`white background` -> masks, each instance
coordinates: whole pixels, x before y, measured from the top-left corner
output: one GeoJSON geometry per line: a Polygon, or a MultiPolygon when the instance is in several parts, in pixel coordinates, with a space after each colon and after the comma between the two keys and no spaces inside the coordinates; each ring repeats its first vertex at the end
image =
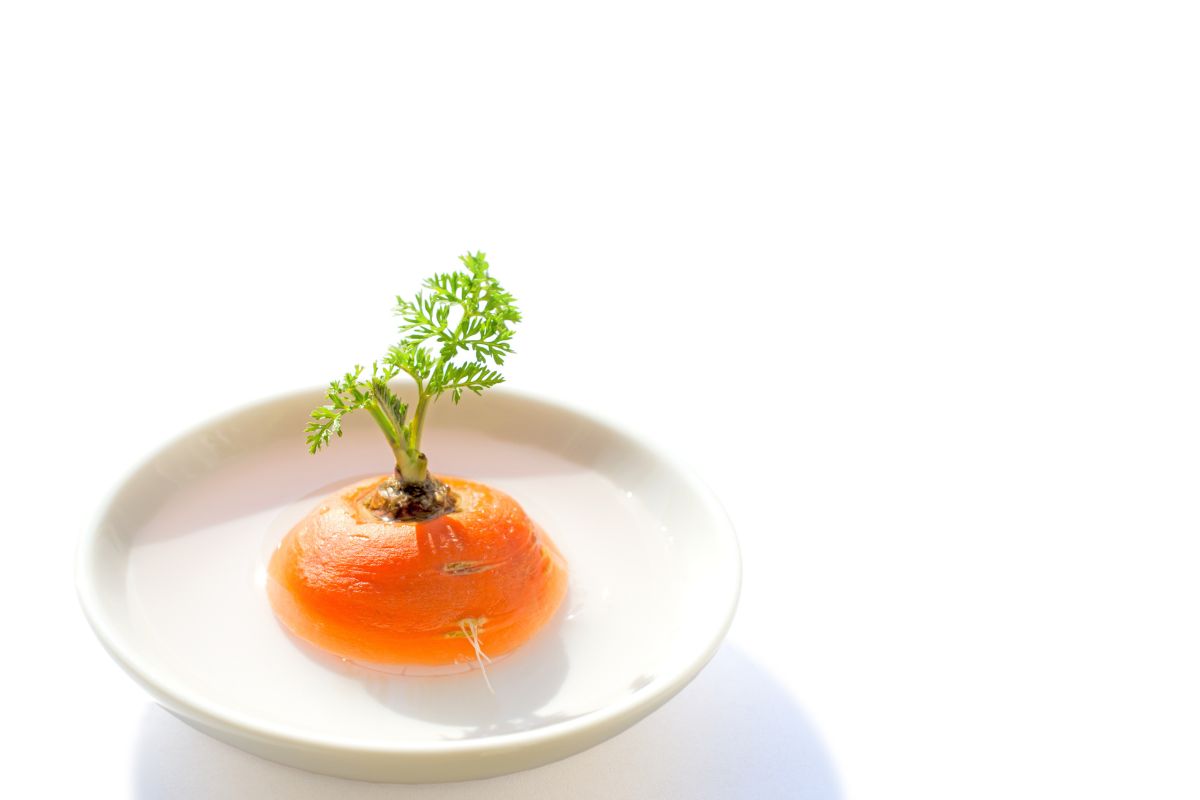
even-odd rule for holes
{"type": "Polygon", "coordinates": [[[520,2],[78,2],[43,1],[0,5],[0,325],[3,335],[4,732],[10,734],[2,794],[63,797],[816,798],[1197,797],[1200,793],[1200,502],[1200,284],[1200,28],[1193,3],[1139,2],[520,2]],[[161,711],[102,653],[77,608],[70,569],[74,544],[121,473],[179,429],[257,397],[324,382],[353,362],[373,359],[394,339],[391,297],[478,247],[525,309],[509,383],[603,411],[690,460],[729,508],[744,546],[744,601],[726,647],[696,683],[652,718],[598,749],[541,770],[477,784],[405,788],[354,784],[274,766],[211,741],[161,711]]]}

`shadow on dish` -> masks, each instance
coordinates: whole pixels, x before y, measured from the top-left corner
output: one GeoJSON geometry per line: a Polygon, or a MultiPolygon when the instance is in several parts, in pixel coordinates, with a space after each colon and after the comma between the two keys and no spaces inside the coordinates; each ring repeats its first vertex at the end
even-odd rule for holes
{"type": "Polygon", "coordinates": [[[378,673],[363,678],[365,688],[379,702],[398,714],[440,724],[452,729],[444,737],[448,739],[468,739],[534,729],[569,719],[591,710],[540,712],[558,693],[568,675],[568,662],[561,634],[560,614],[536,638],[509,655],[487,666],[492,692],[477,667],[464,674],[440,677],[396,678],[378,673]]]}
{"type": "Polygon", "coordinates": [[[609,800],[614,797],[684,797],[690,800],[713,800],[739,797],[788,798],[792,800],[840,800],[842,794],[833,764],[813,724],[771,675],[736,648],[727,644],[695,681],[661,709],[623,733],[583,753],[531,771],[477,782],[402,786],[357,782],[303,772],[254,757],[199,733],[153,704],[147,708],[141,727],[134,763],[135,796],[147,800],[169,797],[178,799],[287,797],[293,800],[335,797],[356,800],[403,796],[452,800],[485,797],[496,800],[562,796],[566,786],[576,800],[609,800]]]}

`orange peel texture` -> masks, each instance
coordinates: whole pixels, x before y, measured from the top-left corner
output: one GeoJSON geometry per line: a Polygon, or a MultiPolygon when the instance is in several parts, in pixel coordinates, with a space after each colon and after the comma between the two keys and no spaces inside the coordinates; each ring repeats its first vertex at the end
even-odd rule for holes
{"type": "Polygon", "coordinates": [[[441,665],[477,659],[473,636],[487,657],[501,656],[526,642],[554,615],[567,590],[567,570],[562,554],[510,496],[482,484],[457,478],[440,477],[458,496],[458,511],[422,522],[384,522],[375,517],[360,503],[386,476],[356,483],[325,498],[287,534],[270,560],[268,590],[271,605],[281,622],[296,636],[344,658],[384,664],[441,665]]]}

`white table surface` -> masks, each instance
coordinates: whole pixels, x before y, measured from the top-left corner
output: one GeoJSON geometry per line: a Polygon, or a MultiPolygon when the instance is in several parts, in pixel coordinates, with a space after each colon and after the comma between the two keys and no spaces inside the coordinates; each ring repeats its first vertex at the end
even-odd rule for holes
{"type": "Polygon", "coordinates": [[[5,795],[164,798],[830,798],[1195,797],[1200,795],[1200,502],[1200,258],[1200,53],[1195,5],[1181,2],[837,3],[422,3],[207,2],[45,2],[0,6],[0,328],[4,344],[4,675],[5,795]],[[474,784],[410,787],[355,784],[278,767],[207,739],[159,709],[102,652],[77,609],[71,572],[74,544],[119,476],[159,443],[200,419],[280,390],[316,384],[382,352],[394,337],[390,299],[469,248],[484,250],[525,311],[509,383],[604,411],[688,458],[729,507],[744,546],[744,599],[725,648],[696,682],[654,716],[597,749],[540,770],[474,784]]]}

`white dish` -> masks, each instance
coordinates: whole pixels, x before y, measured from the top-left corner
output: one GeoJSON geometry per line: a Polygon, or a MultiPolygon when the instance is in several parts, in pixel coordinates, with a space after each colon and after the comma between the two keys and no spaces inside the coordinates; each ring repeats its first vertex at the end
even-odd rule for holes
{"type": "Polygon", "coordinates": [[[487,668],[494,695],[476,670],[450,675],[389,674],[338,660],[295,639],[277,623],[265,598],[265,561],[281,537],[321,496],[356,478],[387,471],[391,452],[368,418],[347,418],[346,435],[316,457],[305,453],[302,432],[307,414],[323,397],[313,390],[255,404],[202,425],[155,454],[121,484],[78,549],[77,580],[82,605],[97,635],[112,656],[164,706],[196,728],[257,755],[316,772],[371,781],[420,782],[476,779],[534,767],[585,750],[635,723],[685,686],[714,654],[732,619],[739,591],[740,562],[732,527],[711,494],[689,474],[648,446],[581,412],[506,390],[434,406],[424,444],[434,471],[484,481],[513,495],[556,542],[570,565],[570,591],[556,618],[527,645],[487,668]]]}

